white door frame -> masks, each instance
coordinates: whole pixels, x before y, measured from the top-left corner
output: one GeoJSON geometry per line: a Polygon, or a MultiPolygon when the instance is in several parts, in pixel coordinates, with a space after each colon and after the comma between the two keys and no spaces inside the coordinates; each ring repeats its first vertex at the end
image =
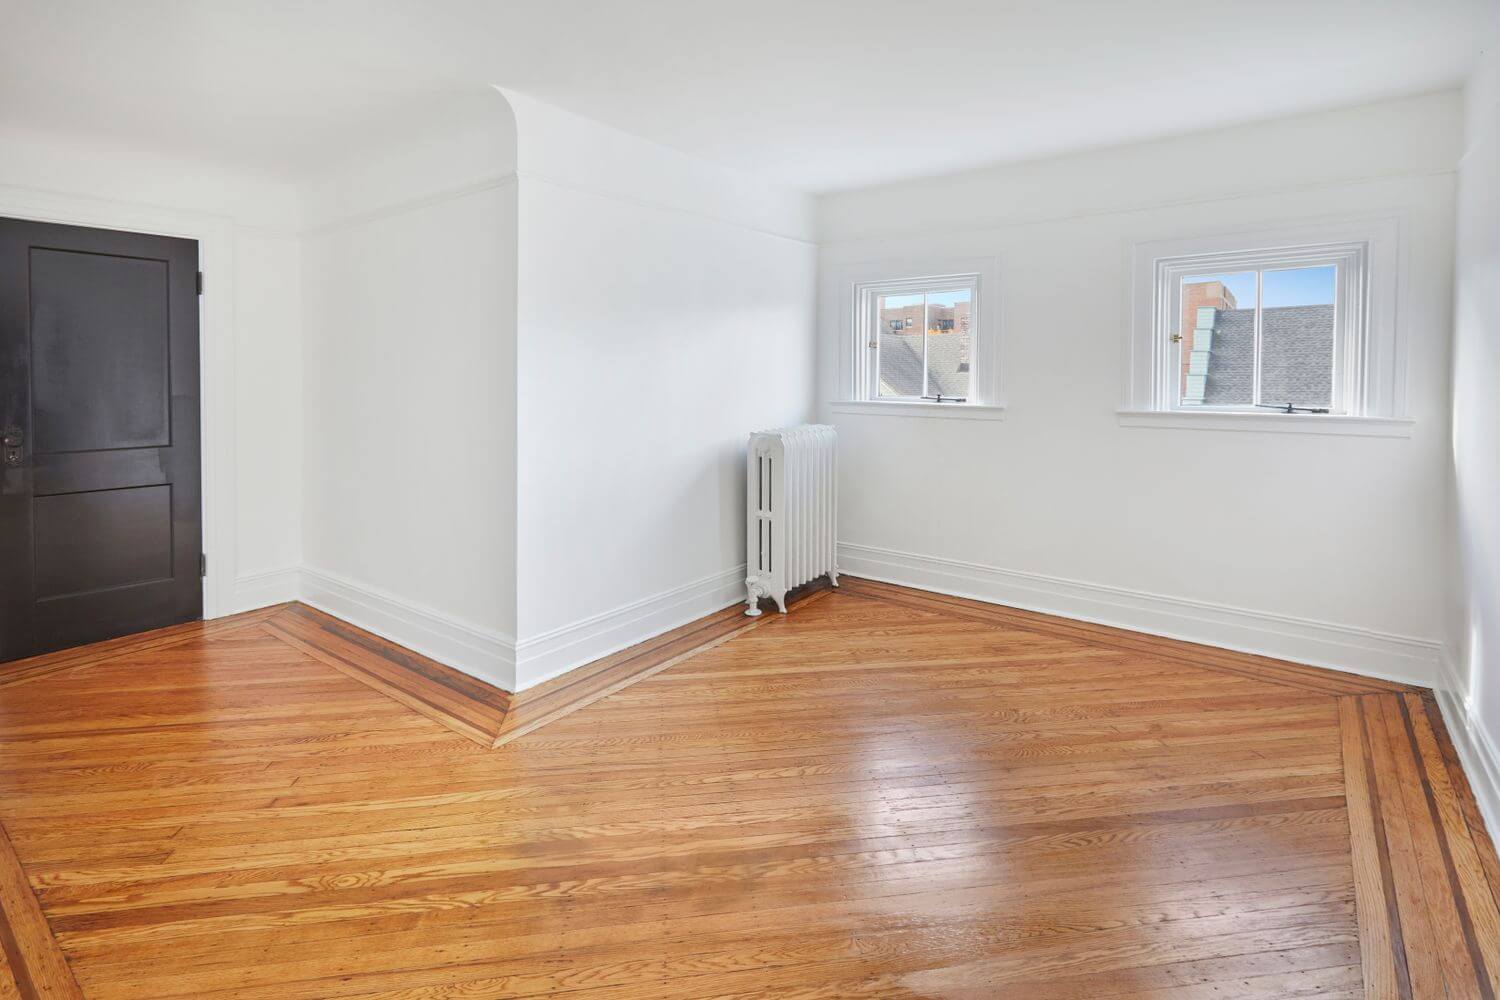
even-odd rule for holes
{"type": "Polygon", "coordinates": [[[106,199],[83,197],[0,185],[0,217],[110,229],[197,240],[199,248],[199,269],[205,273],[205,293],[200,299],[200,359],[201,467],[203,546],[208,571],[202,582],[204,619],[219,617],[234,611],[235,549],[235,359],[233,333],[233,220],[226,216],[182,211],[106,199]]]}

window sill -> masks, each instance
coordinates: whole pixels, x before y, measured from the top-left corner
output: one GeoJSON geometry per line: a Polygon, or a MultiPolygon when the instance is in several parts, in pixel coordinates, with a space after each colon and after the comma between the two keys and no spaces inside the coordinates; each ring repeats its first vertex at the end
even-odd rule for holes
{"type": "Polygon", "coordinates": [[[958,403],[950,403],[858,400],[854,401],[836,401],[830,404],[831,411],[836,414],[914,417],[921,418],[954,419],[1000,421],[1004,419],[1005,408],[1000,406],[958,403]]]}
{"type": "Polygon", "coordinates": [[[1411,419],[1313,414],[1159,411],[1118,410],[1117,416],[1120,426],[1205,430],[1238,431],[1400,438],[1411,438],[1416,422],[1411,419]]]}

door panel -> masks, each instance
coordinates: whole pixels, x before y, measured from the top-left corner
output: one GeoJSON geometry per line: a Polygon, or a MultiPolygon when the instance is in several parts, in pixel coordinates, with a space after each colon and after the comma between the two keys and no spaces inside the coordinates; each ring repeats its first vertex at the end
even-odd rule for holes
{"type": "Polygon", "coordinates": [[[33,505],[36,600],[41,601],[117,587],[169,580],[172,575],[171,548],[171,487],[164,485],[36,497],[33,505]]]}
{"type": "Polygon", "coordinates": [[[0,430],[16,443],[0,453],[0,661],[201,617],[201,526],[197,245],[190,240],[0,219],[0,430]]]}
{"type": "Polygon", "coordinates": [[[33,248],[30,257],[32,403],[35,455],[135,447],[164,447],[170,445],[168,270],[164,261],[33,248]]]}

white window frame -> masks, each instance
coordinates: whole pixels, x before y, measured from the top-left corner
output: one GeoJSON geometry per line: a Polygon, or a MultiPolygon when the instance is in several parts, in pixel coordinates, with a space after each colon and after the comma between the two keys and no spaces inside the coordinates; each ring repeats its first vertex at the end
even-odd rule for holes
{"type": "Polygon", "coordinates": [[[1201,429],[1283,430],[1404,436],[1410,432],[1411,421],[1405,419],[1406,353],[1397,314],[1402,277],[1401,219],[1375,219],[1136,243],[1131,247],[1134,303],[1121,423],[1134,426],[1180,426],[1201,429]],[[1337,269],[1333,400],[1329,414],[1286,413],[1261,407],[1180,405],[1181,346],[1170,338],[1179,332],[1182,277],[1196,274],[1336,265],[1337,269]]]}
{"type": "Polygon", "coordinates": [[[977,273],[860,283],[856,286],[857,302],[855,315],[864,332],[864,399],[883,402],[934,403],[941,405],[965,405],[975,398],[977,312],[980,278],[977,273]],[[934,292],[969,291],[971,326],[970,334],[969,385],[963,398],[936,399],[925,396],[887,396],[880,393],[880,340],[885,331],[880,325],[878,304],[881,296],[894,295],[924,295],[924,321],[919,328],[923,336],[923,389],[927,385],[928,342],[930,323],[925,316],[928,310],[926,297],[934,292]]]}
{"type": "Polygon", "coordinates": [[[1364,385],[1360,376],[1367,317],[1368,243],[1360,242],[1215,254],[1160,258],[1155,261],[1154,338],[1166,341],[1164,359],[1169,368],[1158,379],[1164,409],[1191,411],[1261,412],[1260,355],[1263,274],[1270,271],[1333,266],[1336,270],[1332,358],[1333,372],[1330,413],[1342,415],[1362,414],[1364,385]],[[1252,403],[1216,406],[1183,403],[1179,391],[1183,341],[1180,336],[1182,280],[1194,275],[1253,271],[1257,275],[1256,317],[1254,322],[1255,362],[1252,403]]]}
{"type": "Polygon", "coordinates": [[[999,276],[995,258],[970,258],[940,261],[878,262],[843,267],[835,279],[843,291],[840,315],[840,397],[830,405],[834,413],[1002,420],[1004,409],[1000,396],[999,276]],[[877,295],[950,290],[968,288],[971,296],[970,385],[968,397],[964,402],[908,398],[881,397],[879,391],[877,295]]]}

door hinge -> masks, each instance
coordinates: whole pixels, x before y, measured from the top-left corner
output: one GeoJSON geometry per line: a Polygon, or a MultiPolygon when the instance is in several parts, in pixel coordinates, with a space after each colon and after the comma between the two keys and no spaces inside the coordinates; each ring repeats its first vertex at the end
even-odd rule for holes
{"type": "Polygon", "coordinates": [[[207,567],[207,563],[206,554],[200,553],[199,567],[200,569],[200,578],[206,577],[207,567]]]}
{"type": "Polygon", "coordinates": [[[204,275],[202,271],[198,271],[196,274],[196,293],[201,296],[204,291],[204,275]]]}

